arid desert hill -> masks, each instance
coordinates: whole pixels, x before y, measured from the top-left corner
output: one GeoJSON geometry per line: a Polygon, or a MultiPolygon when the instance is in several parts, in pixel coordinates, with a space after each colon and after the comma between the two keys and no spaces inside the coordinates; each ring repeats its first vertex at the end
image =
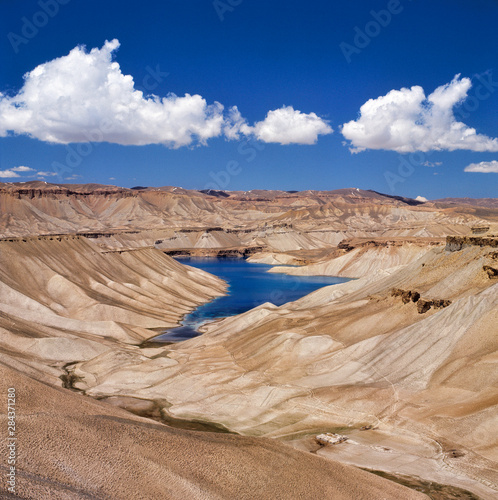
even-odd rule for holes
{"type": "Polygon", "coordinates": [[[345,284],[324,288],[293,303],[278,308],[268,303],[242,315],[206,326],[203,336],[166,348],[132,352],[129,348],[105,353],[71,368],[78,388],[95,397],[109,399],[126,408],[134,398],[153,400],[166,417],[209,420],[245,435],[273,437],[293,441],[330,429],[339,429],[350,441],[327,451],[330,457],[337,456],[353,464],[372,467],[372,461],[390,471],[416,475],[432,481],[456,485],[492,499],[497,483],[496,467],[498,444],[496,440],[497,402],[497,352],[498,285],[483,269],[488,266],[496,269],[496,252],[489,247],[470,246],[453,251],[437,246],[409,264],[383,270],[345,284]]]}
{"type": "MultiPolygon", "coordinates": [[[[174,429],[73,392],[68,389],[77,380],[68,374],[68,364],[96,358],[100,353],[113,352],[122,357],[122,367],[130,354],[144,352],[153,357],[158,354],[158,365],[147,375],[154,376],[170,363],[160,352],[136,347],[159,326],[171,325],[185,312],[203,301],[224,292],[224,283],[201,271],[181,265],[156,249],[104,252],[82,236],[23,238],[0,242],[0,368],[3,390],[14,386],[17,397],[18,448],[15,498],[37,499],[128,498],[207,499],[325,498],[352,499],[400,498],[415,499],[426,496],[368,473],[291,448],[277,441],[233,435],[174,429]]],[[[3,429],[8,423],[4,407],[0,413],[3,429]]],[[[9,499],[6,481],[2,481],[0,488],[9,499]]],[[[6,440],[2,440],[2,453],[7,453],[6,440]]],[[[1,464],[3,480],[7,469],[1,464]]],[[[147,376],[139,375],[141,383],[147,376]]]]}
{"type": "Polygon", "coordinates": [[[26,430],[22,447],[33,455],[20,455],[19,482],[23,498],[124,498],[135,483],[145,498],[156,498],[166,482],[168,498],[425,498],[394,483],[336,463],[343,463],[469,490],[483,499],[494,498],[498,490],[497,391],[498,249],[497,200],[423,202],[352,189],[323,192],[200,192],[171,188],[124,189],[106,186],[52,185],[38,182],[0,185],[0,333],[1,369],[6,379],[19,387],[19,425],[26,430]],[[356,278],[348,283],[326,287],[281,308],[267,303],[248,312],[206,325],[201,337],[156,348],[141,344],[200,304],[226,292],[226,284],[206,273],[180,264],[167,255],[251,255],[250,260],[295,266],[273,268],[273,272],[338,275],[356,278]],[[175,430],[125,410],[166,422],[196,422],[232,431],[240,436],[175,430]],[[343,440],[335,445],[318,446],[314,437],[322,432],[334,432],[343,440]],[[216,453],[231,457],[229,472],[216,453]]]}
{"type": "Polygon", "coordinates": [[[91,234],[97,241],[112,247],[154,245],[158,239],[160,248],[221,248],[247,246],[262,246],[279,251],[322,248],[336,245],[346,237],[388,236],[441,237],[457,234],[471,234],[471,227],[485,225],[491,222],[498,223],[498,204],[495,200],[452,202],[422,202],[353,188],[330,191],[310,191],[294,192],[276,191],[222,192],[202,192],[169,187],[161,188],[126,189],[113,186],[87,185],[58,185],[37,181],[22,183],[0,183],[0,237],[69,233],[91,234]]]}
{"type": "MultiPolygon", "coordinates": [[[[274,440],[175,429],[37,380],[25,374],[22,369],[12,369],[3,364],[7,355],[1,354],[0,371],[3,384],[16,387],[19,400],[17,423],[19,428],[17,482],[17,495],[7,494],[5,480],[0,487],[1,498],[22,498],[35,500],[128,499],[242,499],[331,498],[341,500],[399,499],[416,500],[428,498],[422,494],[363,471],[291,448],[274,440]]],[[[0,448],[5,455],[5,439],[0,448]]],[[[1,466],[4,479],[5,466],[1,466]]]]}

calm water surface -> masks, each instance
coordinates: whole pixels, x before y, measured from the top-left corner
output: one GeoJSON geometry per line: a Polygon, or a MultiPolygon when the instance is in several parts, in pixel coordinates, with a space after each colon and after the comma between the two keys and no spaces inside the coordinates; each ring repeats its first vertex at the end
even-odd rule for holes
{"type": "Polygon", "coordinates": [[[298,299],[324,286],[350,281],[345,278],[317,276],[305,277],[270,273],[266,272],[273,266],[262,264],[249,263],[245,259],[215,258],[176,258],[181,263],[202,269],[223,279],[229,284],[228,295],[217,298],[211,302],[201,306],[182,320],[182,326],[170,329],[152,340],[168,342],[184,340],[199,335],[197,329],[201,324],[214,319],[240,314],[266,302],[270,302],[278,306],[298,299]]]}

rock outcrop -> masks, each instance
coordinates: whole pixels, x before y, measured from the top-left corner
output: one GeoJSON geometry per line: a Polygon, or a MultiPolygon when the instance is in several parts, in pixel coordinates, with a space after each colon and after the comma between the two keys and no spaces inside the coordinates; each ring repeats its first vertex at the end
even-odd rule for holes
{"type": "Polygon", "coordinates": [[[448,236],[446,239],[446,249],[449,251],[458,251],[467,246],[491,247],[496,248],[498,247],[498,237],[493,236],[485,237],[448,236]]]}
{"type": "Polygon", "coordinates": [[[485,265],[484,267],[483,265],[483,270],[486,272],[490,279],[498,278],[498,269],[490,266],[489,265],[485,265]]]}
{"type": "Polygon", "coordinates": [[[421,314],[425,313],[433,307],[436,309],[440,309],[451,305],[451,300],[445,299],[427,299],[421,298],[420,292],[409,290],[403,290],[395,288],[391,292],[392,297],[401,297],[402,302],[405,304],[412,302],[417,303],[417,311],[421,314]]]}
{"type": "Polygon", "coordinates": [[[177,257],[203,257],[226,258],[246,258],[259,253],[261,253],[266,249],[261,246],[253,246],[251,247],[241,247],[217,249],[198,249],[194,248],[186,249],[162,250],[167,255],[177,257]]]}
{"type": "Polygon", "coordinates": [[[415,291],[408,290],[402,290],[396,288],[392,290],[391,295],[394,297],[401,297],[402,301],[406,304],[410,302],[411,301],[416,303],[420,298],[420,293],[415,291]]]}

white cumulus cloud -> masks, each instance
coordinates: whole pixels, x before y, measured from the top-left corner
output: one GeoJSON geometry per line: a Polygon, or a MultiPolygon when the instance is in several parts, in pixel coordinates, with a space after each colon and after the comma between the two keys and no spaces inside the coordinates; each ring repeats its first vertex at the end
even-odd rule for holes
{"type": "Polygon", "coordinates": [[[120,44],[118,40],[106,41],[102,48],[94,48],[88,51],[82,45],[75,48],[67,55],[40,65],[24,76],[24,85],[16,95],[10,96],[0,93],[0,136],[11,134],[24,134],[42,141],[65,144],[75,142],[106,142],[128,145],[162,144],[172,148],[206,143],[209,139],[223,135],[228,139],[239,139],[241,135],[253,135],[265,142],[308,144],[316,142],[318,135],[332,132],[328,124],[314,113],[306,114],[289,107],[270,111],[264,121],[256,123],[254,127],[249,126],[236,107],[230,108],[225,116],[223,104],[216,102],[209,105],[202,96],[186,94],[182,97],[171,93],[164,97],[148,95],[136,89],[132,75],[123,74],[119,64],[112,59],[120,44]]]}
{"type": "Polygon", "coordinates": [[[41,177],[53,176],[57,176],[58,174],[55,172],[44,171],[40,171],[35,174],[41,177]]]}
{"type": "Polygon", "coordinates": [[[288,106],[268,112],[265,120],[256,122],[252,130],[257,139],[269,143],[279,143],[284,145],[291,144],[316,144],[319,135],[331,134],[333,130],[327,122],[314,113],[306,114],[294,109],[292,106],[288,106]]]}
{"type": "Polygon", "coordinates": [[[12,169],[9,169],[7,170],[0,171],[0,178],[12,178],[19,177],[21,176],[12,169]]]}
{"type": "Polygon", "coordinates": [[[119,46],[118,40],[112,40],[99,49],[94,48],[89,53],[82,47],[76,47],[68,55],[40,65],[24,76],[24,86],[15,97],[0,96],[0,135],[6,135],[7,131],[23,134],[45,141],[55,143],[106,141],[125,145],[129,144],[140,145],[155,143],[162,143],[171,147],[178,147],[191,144],[195,138],[201,143],[220,134],[223,121],[223,106],[218,103],[208,105],[201,96],[185,94],[184,98],[171,94],[166,97],[144,96],[143,92],[135,89],[133,78],[122,73],[118,63],[112,61],[112,54],[119,46]]]}
{"type": "Polygon", "coordinates": [[[16,166],[18,167],[13,167],[6,170],[0,171],[0,178],[21,178],[19,177],[28,178],[33,178],[37,176],[40,177],[57,176],[58,174],[52,171],[37,171],[31,167],[23,166],[16,166]],[[22,174],[28,174],[26,175],[19,175],[22,174]]]}
{"type": "Polygon", "coordinates": [[[423,202],[427,202],[428,200],[428,199],[422,196],[418,196],[414,199],[417,201],[423,202]]]}
{"type": "Polygon", "coordinates": [[[15,172],[33,172],[34,170],[35,169],[25,166],[17,166],[19,167],[14,167],[9,170],[11,170],[15,172]]]}
{"type": "Polygon", "coordinates": [[[234,140],[238,140],[241,134],[246,135],[251,135],[253,132],[253,128],[249,126],[245,118],[243,118],[237,106],[233,106],[228,110],[228,114],[226,118],[223,131],[227,139],[234,140]]]}
{"type": "Polygon", "coordinates": [[[460,78],[459,74],[449,83],[439,87],[427,97],[422,87],[416,86],[399,90],[392,90],[384,96],[368,100],[360,109],[360,115],[358,119],[342,125],[342,134],[351,144],[351,151],[358,152],[368,149],[376,149],[391,150],[403,153],[418,151],[445,150],[498,151],[498,139],[479,134],[472,128],[457,120],[453,112],[455,105],[464,101],[472,84],[469,78],[460,78]]]}
{"type": "Polygon", "coordinates": [[[465,172],[484,173],[498,173],[498,161],[484,161],[484,162],[469,164],[464,170],[465,172]]]}

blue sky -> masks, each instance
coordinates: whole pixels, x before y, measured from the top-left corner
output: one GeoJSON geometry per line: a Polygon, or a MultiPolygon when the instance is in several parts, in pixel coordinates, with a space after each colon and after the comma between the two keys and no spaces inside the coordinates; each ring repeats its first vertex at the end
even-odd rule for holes
{"type": "Polygon", "coordinates": [[[354,187],[413,197],[496,197],[498,161],[498,1],[492,0],[399,0],[332,2],[328,1],[192,0],[167,1],[22,0],[1,3],[0,140],[0,180],[13,182],[39,178],[52,182],[92,182],[130,187],[172,185],[188,188],[323,190],[354,187]],[[97,80],[118,74],[120,81],[113,94],[99,95],[97,80]],[[24,82],[23,75],[46,63],[43,74],[33,74],[24,82]],[[111,122],[110,132],[100,129],[103,118],[111,122]],[[120,111],[135,98],[137,109],[120,111]],[[239,114],[236,120],[229,110],[236,105],[239,114]],[[100,70],[89,76],[89,63],[100,70]],[[95,48],[94,61],[87,53],[95,48]],[[139,100],[134,90],[144,92],[139,100]]]}

